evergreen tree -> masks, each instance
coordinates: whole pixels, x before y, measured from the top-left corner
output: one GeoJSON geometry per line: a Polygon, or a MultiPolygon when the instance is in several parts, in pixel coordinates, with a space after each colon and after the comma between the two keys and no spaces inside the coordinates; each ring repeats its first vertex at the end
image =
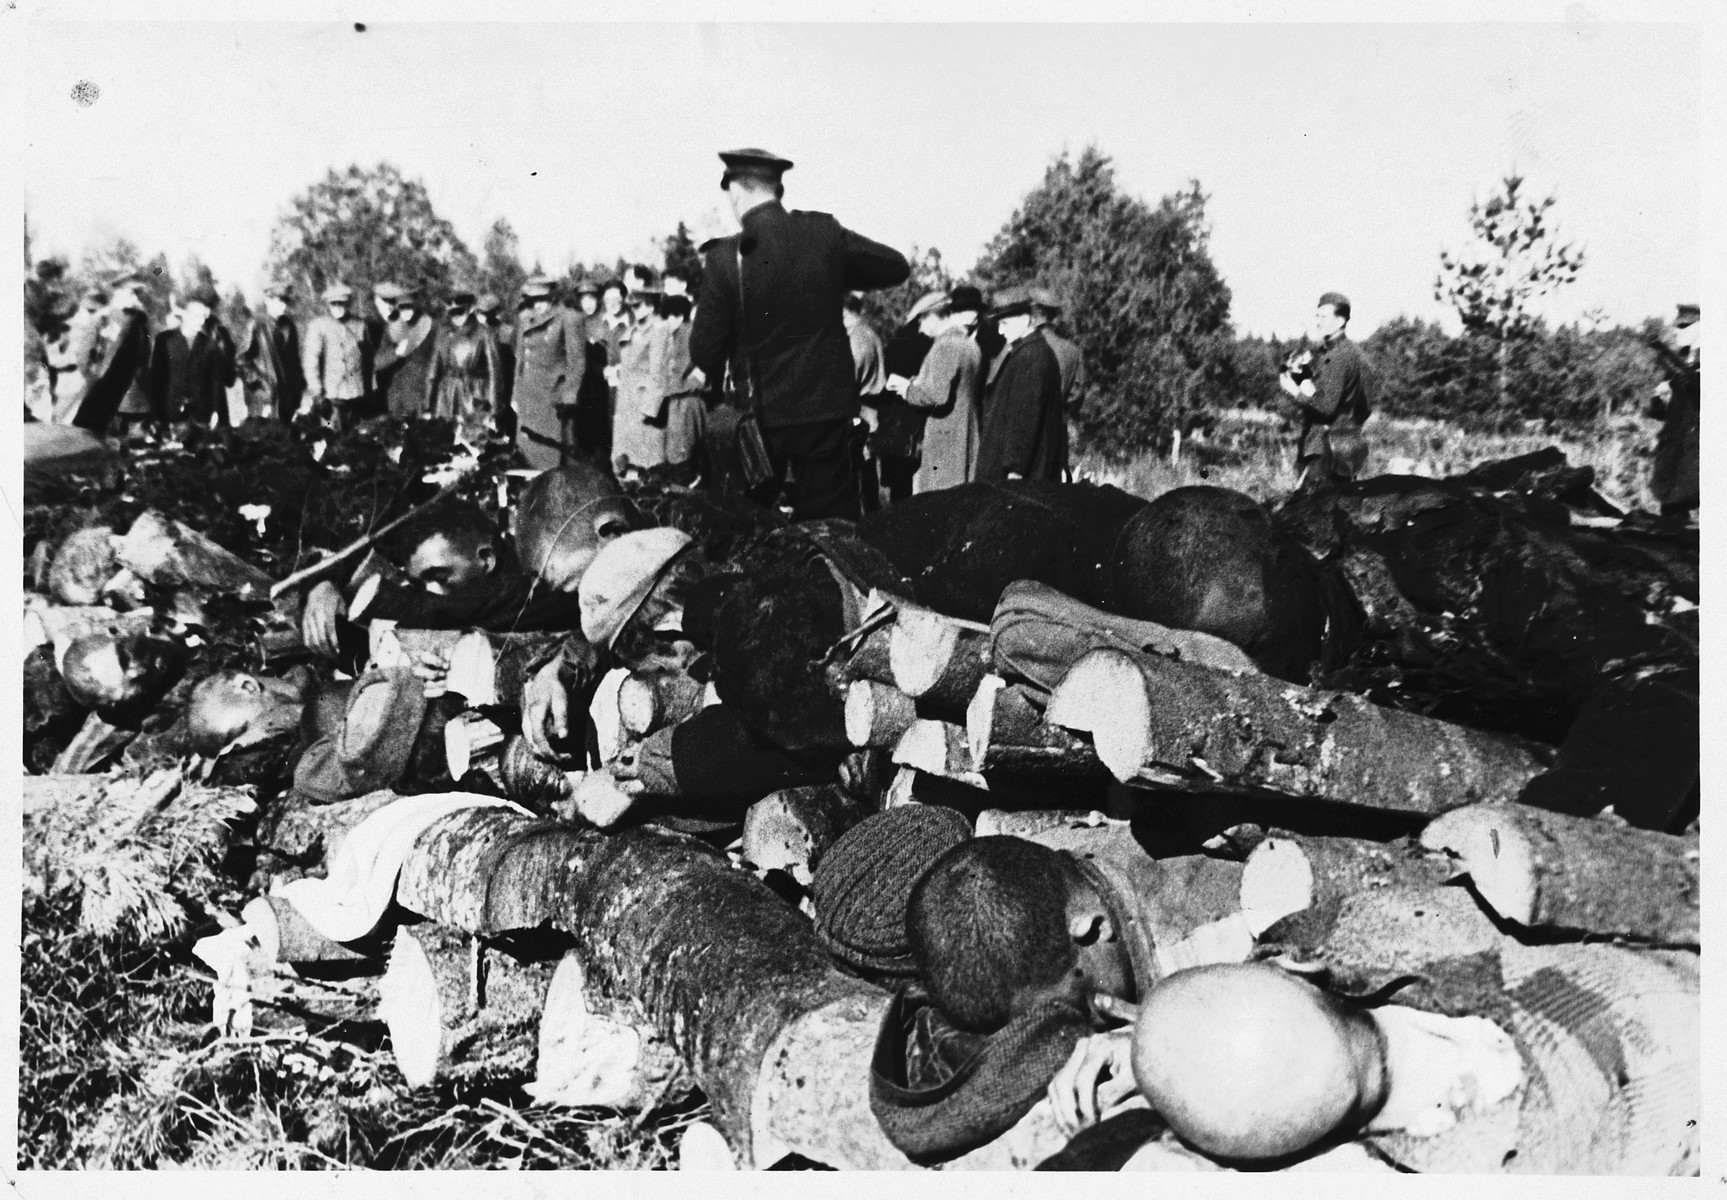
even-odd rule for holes
{"type": "Polygon", "coordinates": [[[1492,344],[1496,367],[1496,402],[1502,408],[1510,410],[1515,348],[1537,330],[1537,320],[1531,309],[1532,301],[1574,280],[1584,264],[1584,252],[1571,243],[1558,243],[1548,216],[1557,199],[1551,195],[1537,202],[1528,202],[1521,190],[1525,179],[1513,172],[1502,180],[1502,190],[1472,204],[1469,219],[1474,239],[1457,256],[1442,250],[1440,272],[1435,282],[1434,298],[1450,303],[1459,312],[1466,334],[1487,339],[1492,344]]]}
{"type": "Polygon", "coordinates": [[[1077,422],[1081,444],[1122,458],[1212,421],[1214,412],[1229,402],[1235,384],[1229,291],[1209,257],[1204,195],[1197,182],[1152,206],[1119,190],[1111,160],[1093,145],[1074,160],[1061,154],[986,250],[976,269],[979,279],[994,290],[1013,284],[1040,284],[1065,297],[1065,322],[1085,353],[1092,386],[1077,422]]]}
{"type": "Polygon", "coordinates": [[[362,293],[383,282],[395,282],[419,290],[428,305],[441,305],[460,282],[476,278],[480,266],[449,222],[437,214],[422,181],[405,179],[394,165],[383,163],[367,171],[354,164],[341,173],[334,171],[292,199],[274,227],[267,265],[269,277],[292,282],[297,295],[317,306],[317,298],[328,285],[342,281],[362,293]]]}
{"type": "Polygon", "coordinates": [[[482,254],[473,290],[480,294],[489,292],[497,296],[507,309],[513,305],[528,274],[521,264],[518,237],[507,218],[499,217],[488,230],[482,248],[482,254]]]}

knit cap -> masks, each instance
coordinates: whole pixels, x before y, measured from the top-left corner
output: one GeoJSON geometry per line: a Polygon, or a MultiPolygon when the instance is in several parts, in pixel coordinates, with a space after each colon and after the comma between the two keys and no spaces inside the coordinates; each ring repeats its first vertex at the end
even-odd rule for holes
{"type": "Polygon", "coordinates": [[[811,884],[817,936],[834,956],[855,967],[886,974],[905,975],[916,973],[905,924],[911,890],[938,858],[973,835],[969,821],[958,810],[916,802],[871,815],[841,836],[818,862],[811,884]]]}

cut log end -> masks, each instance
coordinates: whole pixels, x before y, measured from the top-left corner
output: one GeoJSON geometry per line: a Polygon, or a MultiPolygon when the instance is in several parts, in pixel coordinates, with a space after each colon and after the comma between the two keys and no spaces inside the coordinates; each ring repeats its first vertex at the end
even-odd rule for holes
{"type": "Polygon", "coordinates": [[[623,680],[619,686],[617,701],[618,713],[623,728],[636,737],[644,737],[654,729],[658,714],[658,696],[652,682],[643,676],[632,674],[623,680]]]}
{"type": "Polygon", "coordinates": [[[859,747],[890,747],[896,744],[917,719],[915,701],[896,687],[870,680],[858,680],[849,685],[846,693],[844,711],[847,736],[852,745],[859,747]]]}
{"type": "Polygon", "coordinates": [[[1312,905],[1314,897],[1314,872],[1308,856],[1298,843],[1286,837],[1267,837],[1249,856],[1242,875],[1240,891],[1241,910],[1250,930],[1256,938],[1283,917],[1304,911],[1312,905]]]}
{"type": "Polygon", "coordinates": [[[982,770],[993,736],[997,698],[1007,684],[1000,675],[990,674],[984,677],[967,709],[965,722],[970,756],[974,769],[982,770]]]}
{"type": "Polygon", "coordinates": [[[1530,844],[1506,811],[1490,806],[1471,806],[1442,815],[1425,828],[1420,839],[1424,846],[1453,853],[1467,870],[1479,894],[1501,917],[1527,926],[1534,916],[1538,886],[1530,844]]]}
{"type": "Polygon", "coordinates": [[[947,722],[919,719],[909,727],[896,744],[893,753],[894,762],[929,774],[962,782],[974,787],[988,788],[982,776],[972,769],[970,751],[965,730],[947,722]]]}
{"type": "Polygon", "coordinates": [[[436,1078],[445,1057],[445,1005],[434,969],[422,943],[408,927],[402,926],[396,932],[388,966],[380,984],[379,1012],[388,1029],[397,1065],[409,1087],[427,1086],[436,1078]]]}
{"type": "Polygon", "coordinates": [[[939,679],[960,647],[962,630],[959,626],[935,613],[918,610],[907,610],[900,613],[892,629],[890,640],[890,668],[897,686],[914,698],[928,692],[939,679]]]}
{"type": "Polygon", "coordinates": [[[1070,670],[1053,692],[1045,714],[1048,723],[1091,734],[1099,759],[1118,781],[1130,782],[1140,777],[1147,758],[1152,714],[1145,682],[1138,666],[1126,655],[1103,650],[1086,655],[1070,670]]]}

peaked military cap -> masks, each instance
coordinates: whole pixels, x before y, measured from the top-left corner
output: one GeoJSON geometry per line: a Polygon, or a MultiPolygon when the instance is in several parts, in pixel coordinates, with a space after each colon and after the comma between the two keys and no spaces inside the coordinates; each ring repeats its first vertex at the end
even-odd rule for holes
{"type": "Polygon", "coordinates": [[[1680,328],[1696,323],[1700,318],[1700,304],[1679,304],[1674,324],[1680,328]]]}
{"type": "Polygon", "coordinates": [[[551,295],[555,287],[553,281],[548,277],[542,274],[537,274],[524,281],[521,290],[523,297],[538,297],[551,295]]]}
{"type": "Polygon", "coordinates": [[[742,148],[720,152],[719,156],[726,167],[721,180],[721,189],[725,190],[729,185],[734,174],[762,176],[776,179],[795,164],[791,161],[760,148],[742,148]]]}
{"type": "Polygon", "coordinates": [[[467,309],[475,306],[476,300],[475,294],[469,291],[457,291],[450,298],[448,307],[452,309],[467,309]]]}
{"type": "Polygon", "coordinates": [[[322,297],[328,302],[350,302],[353,298],[353,289],[346,284],[338,283],[326,288],[322,297]]]}
{"type": "Polygon", "coordinates": [[[400,285],[392,282],[382,282],[375,285],[372,290],[375,297],[392,302],[400,301],[407,293],[407,289],[400,285]]]}

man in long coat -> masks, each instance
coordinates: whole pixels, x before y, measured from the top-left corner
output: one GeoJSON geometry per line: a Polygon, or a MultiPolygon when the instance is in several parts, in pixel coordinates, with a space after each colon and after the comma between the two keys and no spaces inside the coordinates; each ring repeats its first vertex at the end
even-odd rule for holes
{"type": "Polygon", "coordinates": [[[842,311],[847,292],[896,286],[909,276],[910,266],[901,253],[846,229],[829,214],[786,210],[781,176],[793,163],[766,151],[750,149],[721,153],[725,168],[721,184],[743,229],[739,235],[716,240],[706,251],[702,285],[690,347],[691,359],[706,380],[720,378],[729,361],[758,418],[777,487],[792,475],[791,503],[796,518],[858,516],[861,501],[851,428],[859,412],[858,384],[842,311]]]}
{"type": "Polygon", "coordinates": [[[254,318],[238,356],[237,367],[246,388],[248,415],[253,418],[289,420],[297,409],[305,387],[298,331],[286,311],[292,292],[286,284],[274,284],[264,290],[264,315],[254,318]]]}
{"type": "Polygon", "coordinates": [[[226,389],[236,380],[235,352],[231,337],[215,316],[214,310],[220,301],[213,288],[194,289],[181,303],[180,326],[158,333],[151,356],[150,378],[153,409],[169,422],[210,426],[213,420],[221,429],[230,426],[226,389]]]}
{"type": "Polygon", "coordinates": [[[562,439],[562,420],[558,405],[574,405],[586,355],[586,337],[575,316],[553,302],[553,281],[538,274],[523,284],[522,293],[525,304],[518,326],[515,386],[513,392],[517,447],[530,468],[543,469],[559,467],[569,452],[562,439]]]}
{"type": "Polygon", "coordinates": [[[972,335],[981,307],[981,296],[976,288],[962,285],[943,297],[919,317],[922,330],[934,339],[914,379],[905,386],[904,397],[913,410],[928,414],[923,429],[921,457],[912,485],[916,494],[969,483],[975,475],[979,446],[979,399],[982,388],[981,353],[972,335]]]}
{"type": "Polygon", "coordinates": [[[150,360],[151,342],[147,317],[135,290],[129,286],[115,289],[109,308],[114,324],[112,333],[105,338],[106,347],[89,378],[89,383],[73,408],[69,423],[99,435],[104,434],[150,360]]]}
{"type": "Polygon", "coordinates": [[[455,421],[466,436],[482,439],[491,428],[502,428],[502,367],[496,334],[475,312],[475,296],[469,292],[459,292],[452,296],[446,315],[448,326],[439,333],[427,376],[424,410],[430,415],[455,421]]]}
{"type": "Polygon", "coordinates": [[[987,483],[1016,479],[1062,480],[1067,467],[1067,439],[1059,363],[1047,340],[1036,334],[1035,306],[1029,288],[1015,287],[1003,291],[991,313],[1005,344],[999,368],[988,385],[983,413],[976,478],[987,483]]]}
{"type": "Polygon", "coordinates": [[[395,301],[395,318],[386,328],[386,341],[379,351],[375,369],[389,415],[401,419],[410,419],[425,415],[429,373],[437,341],[436,322],[425,310],[418,294],[405,288],[395,301]]]}

